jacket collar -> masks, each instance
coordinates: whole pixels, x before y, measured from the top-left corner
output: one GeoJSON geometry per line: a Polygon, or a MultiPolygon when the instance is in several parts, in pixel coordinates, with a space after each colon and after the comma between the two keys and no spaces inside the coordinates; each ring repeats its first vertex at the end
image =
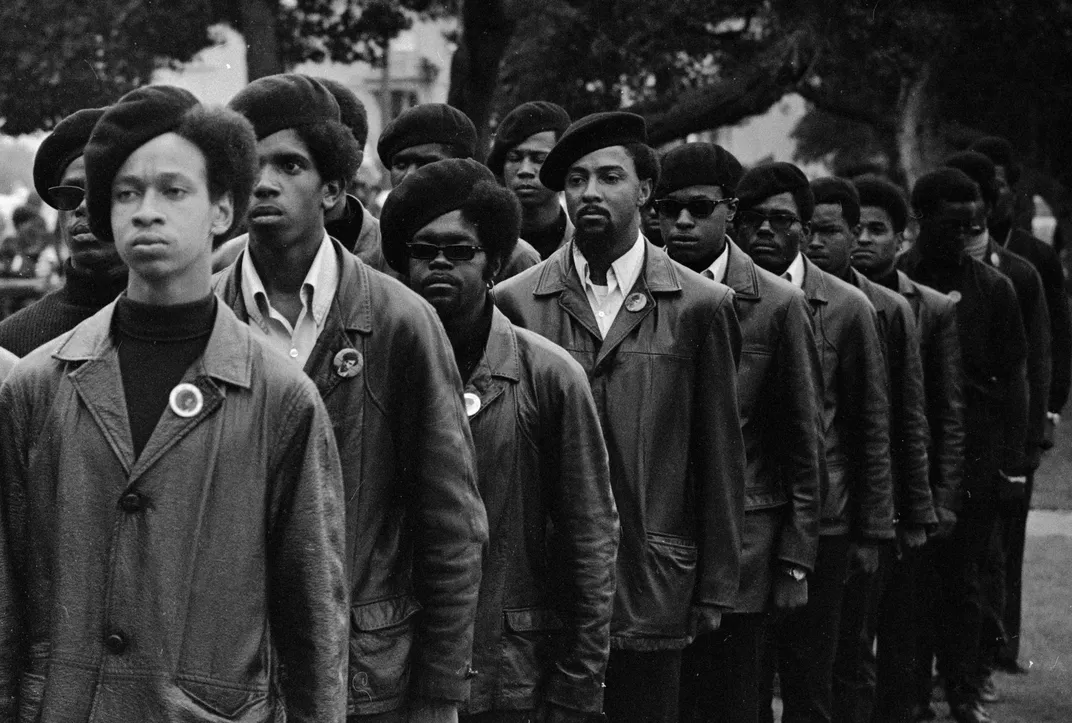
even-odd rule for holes
{"type": "MultiPolygon", "coordinates": [[[[252,340],[244,324],[223,304],[219,303],[212,331],[202,357],[202,364],[206,375],[238,387],[249,388],[251,384],[252,340]]],[[[114,301],[78,326],[53,354],[54,359],[65,362],[86,362],[100,359],[115,350],[111,329],[116,302],[114,301]]]]}
{"type": "Polygon", "coordinates": [[[829,300],[826,275],[812,262],[807,257],[802,254],[802,258],[805,270],[805,277],[802,289],[810,303],[827,304],[829,300]]]}
{"type": "Polygon", "coordinates": [[[761,298],[758,275],[755,264],[747,254],[741,249],[727,236],[728,257],[725,276],[723,283],[733,289],[737,299],[759,300],[761,298]]]}
{"type": "MultiPolygon", "coordinates": [[[[339,278],[337,290],[329,312],[329,322],[333,316],[337,318],[344,329],[368,334],[372,332],[372,304],[368,281],[368,269],[353,255],[345,250],[337,239],[331,238],[332,246],[339,260],[339,278]]],[[[225,303],[242,319],[248,318],[241,287],[241,270],[245,255],[250,251],[245,247],[233,265],[218,274],[214,281],[214,287],[225,303]]]]}
{"type": "Polygon", "coordinates": [[[480,400],[480,407],[471,416],[478,416],[494,400],[504,392],[510,383],[517,383],[520,379],[520,367],[518,347],[515,330],[502,312],[493,307],[491,328],[488,340],[481,358],[465,386],[466,395],[475,394],[480,400]]]}
{"type": "MultiPolygon", "coordinates": [[[[573,258],[573,240],[560,248],[547,259],[534,291],[536,297],[561,293],[568,289],[577,291],[582,297],[587,298],[580,284],[573,258]]],[[[645,239],[644,246],[645,257],[638,283],[641,279],[651,293],[666,293],[679,292],[681,288],[678,272],[674,269],[668,257],[650,242],[645,239]]],[[[622,290],[627,295],[633,290],[622,290]]]]}

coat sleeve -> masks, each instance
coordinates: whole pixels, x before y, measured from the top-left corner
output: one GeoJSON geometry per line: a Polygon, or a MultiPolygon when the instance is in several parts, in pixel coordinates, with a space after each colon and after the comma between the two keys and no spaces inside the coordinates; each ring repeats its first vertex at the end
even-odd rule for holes
{"type": "Polygon", "coordinates": [[[1025,441],[1025,462],[1029,470],[1036,469],[1040,463],[1046,413],[1048,409],[1052,368],[1051,323],[1041,280],[1035,269],[1025,262],[1025,269],[1030,272],[1024,276],[1030,281],[1024,285],[1024,293],[1029,297],[1026,304],[1022,301],[1024,325],[1028,347],[1027,367],[1026,371],[1029,397],[1028,423],[1025,441]]]}
{"type": "Polygon", "coordinates": [[[611,489],[608,456],[594,400],[584,370],[571,359],[564,359],[563,372],[546,378],[539,386],[542,428],[550,432],[542,440],[541,456],[546,460],[552,486],[551,515],[557,535],[556,552],[562,553],[562,571],[568,578],[566,619],[567,637],[560,657],[555,661],[547,683],[546,698],[551,703],[587,713],[599,713],[602,709],[604,675],[610,644],[610,625],[615,589],[615,569],[619,536],[618,515],[611,489]]]}
{"type": "Polygon", "coordinates": [[[852,435],[845,446],[853,453],[850,503],[852,507],[851,534],[855,541],[879,541],[893,538],[893,506],[889,427],[889,407],[887,373],[875,312],[869,304],[861,303],[854,311],[844,353],[845,374],[840,381],[845,385],[839,392],[840,400],[852,400],[848,413],[846,427],[852,435]]]}
{"type": "Polygon", "coordinates": [[[699,504],[699,558],[697,590],[694,603],[730,609],[734,606],[739,585],[741,549],[741,527],[744,511],[745,454],[738,407],[737,374],[742,344],[742,334],[733,304],[733,293],[728,290],[711,313],[708,328],[697,351],[696,393],[694,405],[690,458],[699,504]]]}
{"type": "Polygon", "coordinates": [[[949,300],[935,310],[932,337],[928,343],[924,369],[925,391],[931,440],[931,486],[935,506],[955,511],[960,510],[965,447],[963,372],[955,303],[949,300]]]}
{"type": "Polygon", "coordinates": [[[326,411],[311,383],[300,385],[287,415],[289,437],[275,447],[283,452],[272,479],[273,518],[269,534],[269,616],[274,646],[278,653],[287,720],[301,722],[342,721],[345,717],[349,603],[343,561],[345,538],[342,475],[331,424],[326,411]]]}
{"type": "Polygon", "coordinates": [[[447,338],[429,306],[412,329],[410,341],[400,340],[408,350],[406,384],[412,391],[403,461],[410,487],[410,513],[414,527],[414,588],[422,609],[413,659],[411,687],[414,695],[427,699],[462,702],[467,698],[474,625],[481,575],[483,549],[489,539],[485,508],[478,492],[475,451],[463,405],[461,380],[447,338]]]}
{"type": "Polygon", "coordinates": [[[27,540],[24,454],[26,450],[24,428],[27,412],[25,405],[20,404],[11,385],[6,383],[0,390],[0,722],[16,721],[18,706],[18,686],[26,661],[27,645],[24,615],[25,584],[18,572],[26,567],[25,548],[27,540]]]}
{"type": "Polygon", "coordinates": [[[891,363],[891,460],[894,466],[895,491],[897,520],[899,524],[923,526],[937,523],[929,479],[928,455],[927,451],[929,435],[923,384],[923,373],[918,332],[912,311],[907,302],[899,298],[898,311],[891,320],[889,352],[891,363]]]}
{"type": "Polygon", "coordinates": [[[1001,340],[999,358],[995,359],[995,367],[1004,377],[1002,386],[1007,390],[1004,407],[1004,432],[998,456],[1002,471],[1008,474],[1019,474],[1028,472],[1029,461],[1025,459],[1025,441],[1028,436],[1030,395],[1027,374],[1029,349],[1022,317],[1014,288],[1008,278],[1002,277],[991,290],[995,338],[1001,340]]]}
{"type": "Polygon", "coordinates": [[[1050,316],[1052,357],[1052,369],[1048,411],[1059,413],[1067,402],[1072,384],[1072,315],[1069,308],[1068,298],[1064,290],[1064,275],[1058,256],[1051,247],[1043,243],[1039,245],[1039,261],[1037,268],[1040,275],[1050,316]]]}
{"type": "Polygon", "coordinates": [[[822,373],[807,303],[802,295],[794,295],[785,311],[776,357],[773,363],[776,373],[776,407],[781,413],[779,427],[785,432],[780,436],[784,444],[778,453],[781,460],[782,476],[789,505],[779,534],[777,554],[778,560],[812,570],[817,549],[820,512],[820,462],[823,455],[821,410],[819,406],[822,373]]]}

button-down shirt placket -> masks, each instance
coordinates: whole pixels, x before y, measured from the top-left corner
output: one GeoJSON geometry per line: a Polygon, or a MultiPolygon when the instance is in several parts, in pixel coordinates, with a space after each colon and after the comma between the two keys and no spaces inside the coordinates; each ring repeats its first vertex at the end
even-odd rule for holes
{"type": "Polygon", "coordinates": [[[644,237],[639,232],[637,239],[633,246],[612,263],[607,272],[607,284],[603,286],[594,284],[591,279],[589,271],[589,263],[575,243],[573,247],[574,264],[599,328],[601,336],[605,338],[613,323],[627,295],[635,283],[642,269],[644,257],[644,237]]]}

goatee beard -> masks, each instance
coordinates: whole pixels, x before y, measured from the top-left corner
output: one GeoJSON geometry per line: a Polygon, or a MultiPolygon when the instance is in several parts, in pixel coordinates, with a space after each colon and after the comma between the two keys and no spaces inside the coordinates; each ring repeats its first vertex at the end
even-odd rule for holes
{"type": "Polygon", "coordinates": [[[587,231],[579,229],[575,230],[574,239],[577,246],[586,259],[599,258],[607,253],[613,242],[612,228],[606,227],[598,231],[587,231]]]}

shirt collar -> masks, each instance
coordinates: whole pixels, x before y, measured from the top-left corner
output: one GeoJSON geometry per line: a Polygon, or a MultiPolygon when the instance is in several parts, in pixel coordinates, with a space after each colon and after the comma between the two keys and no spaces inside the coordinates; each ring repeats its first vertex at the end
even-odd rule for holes
{"type": "MultiPolygon", "coordinates": [[[[631,248],[612,262],[607,277],[609,288],[612,277],[622,295],[627,294],[632,288],[640,274],[643,265],[645,244],[645,238],[639,231],[637,239],[631,248]]],[[[589,273],[589,264],[575,242],[572,250],[575,267],[582,284],[593,285],[589,273]]]]}
{"type": "Polygon", "coordinates": [[[710,272],[713,279],[721,283],[724,282],[729,256],[729,238],[726,236],[726,243],[722,252],[712,263],[706,270],[710,272]]]}
{"type": "MultiPolygon", "coordinates": [[[[315,323],[322,326],[337,290],[340,272],[338,259],[329,236],[325,230],[321,244],[302,284],[300,296],[303,308],[310,309],[315,323]]],[[[242,264],[242,291],[247,312],[257,322],[265,314],[269,305],[267,292],[252,260],[252,256],[247,245],[242,264]]]]}
{"type": "Polygon", "coordinates": [[[803,254],[798,251],[796,256],[789,266],[786,272],[789,274],[789,281],[798,288],[802,288],[805,277],[805,270],[803,254]]]}

